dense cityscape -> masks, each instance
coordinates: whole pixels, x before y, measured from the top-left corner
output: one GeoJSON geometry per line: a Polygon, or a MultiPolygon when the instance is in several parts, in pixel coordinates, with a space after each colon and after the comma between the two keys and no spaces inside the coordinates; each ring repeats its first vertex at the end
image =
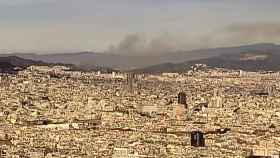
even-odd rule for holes
{"type": "Polygon", "coordinates": [[[196,64],[190,71],[183,73],[144,74],[111,72],[113,73],[91,72],[86,73],[70,71],[65,66],[32,66],[15,74],[1,74],[0,87],[0,106],[1,110],[0,117],[1,122],[0,147],[1,157],[12,157],[16,158],[27,157],[107,157],[122,158],[155,157],[198,157],[211,158],[222,157],[229,158],[260,157],[279,158],[280,133],[279,128],[280,117],[279,72],[249,72],[217,68],[209,68],[204,65],[196,64]]]}
{"type": "Polygon", "coordinates": [[[0,0],[0,158],[280,158],[280,0],[0,0]]]}

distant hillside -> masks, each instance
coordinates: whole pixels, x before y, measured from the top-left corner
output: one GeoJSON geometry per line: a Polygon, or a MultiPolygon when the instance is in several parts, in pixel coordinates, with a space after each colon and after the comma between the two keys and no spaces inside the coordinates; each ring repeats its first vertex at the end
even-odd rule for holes
{"type": "Polygon", "coordinates": [[[222,55],[217,57],[207,58],[209,59],[195,60],[190,62],[186,62],[190,65],[194,64],[195,63],[202,63],[212,67],[218,67],[232,69],[240,69],[248,71],[257,71],[261,70],[268,71],[280,71],[280,52],[268,51],[252,51],[248,52],[243,52],[238,54],[226,55],[222,55]]]}
{"type": "MultiPolygon", "coordinates": [[[[43,61],[49,63],[61,63],[74,64],[79,67],[93,68],[97,65],[104,67],[115,68],[113,69],[129,70],[142,68],[154,65],[157,65],[165,63],[172,63],[176,64],[181,63],[188,61],[196,60],[205,59],[218,56],[227,54],[228,55],[238,54],[242,52],[253,52],[257,51],[266,52],[280,52],[280,46],[275,44],[267,43],[262,43],[258,44],[248,45],[243,46],[220,48],[216,48],[200,50],[187,51],[175,52],[164,52],[156,54],[152,52],[148,55],[122,55],[105,53],[85,52],[72,53],[54,54],[31,54],[13,53],[12,55],[18,56],[23,58],[28,59],[43,61]]],[[[5,54],[0,55],[1,56],[10,56],[5,54]]]]}
{"type": "Polygon", "coordinates": [[[21,58],[16,56],[9,56],[5,57],[0,57],[0,62],[2,63],[4,62],[9,63],[15,66],[25,68],[23,67],[27,67],[31,65],[47,65],[47,63],[41,61],[37,61],[28,59],[21,58]]]}
{"type": "Polygon", "coordinates": [[[168,72],[185,72],[190,69],[190,67],[196,64],[205,64],[210,67],[213,67],[242,70],[249,71],[280,71],[280,52],[272,51],[248,51],[239,53],[231,54],[224,54],[214,57],[203,59],[188,61],[180,63],[174,64],[170,63],[166,63],[157,65],[150,66],[145,68],[137,69],[136,69],[132,71],[139,72],[151,73],[168,72]]]}
{"type": "Polygon", "coordinates": [[[14,70],[18,67],[22,69],[24,69],[28,67],[28,66],[35,65],[46,65],[48,64],[40,61],[36,61],[28,59],[24,59],[16,56],[8,56],[6,57],[0,57],[0,72],[9,73],[13,73],[17,70],[14,70]]]}
{"type": "Polygon", "coordinates": [[[0,62],[0,73],[12,73],[16,72],[15,68],[17,67],[8,62],[0,62]]]}
{"type": "Polygon", "coordinates": [[[16,71],[15,69],[17,68],[24,69],[32,65],[44,66],[48,66],[61,65],[70,67],[72,71],[95,71],[110,72],[114,71],[113,69],[109,68],[107,68],[95,65],[95,66],[86,67],[82,67],[76,66],[72,64],[51,63],[50,63],[39,61],[32,60],[30,59],[26,59],[15,56],[7,56],[5,57],[0,57],[0,72],[9,73],[15,73],[16,71]]]}

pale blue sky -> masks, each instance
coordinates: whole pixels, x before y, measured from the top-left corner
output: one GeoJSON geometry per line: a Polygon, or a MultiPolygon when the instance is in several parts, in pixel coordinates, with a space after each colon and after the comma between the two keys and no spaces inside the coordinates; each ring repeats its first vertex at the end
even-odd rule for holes
{"type": "Polygon", "coordinates": [[[120,42],[127,37],[133,35],[139,36],[140,40],[147,49],[151,47],[151,41],[157,41],[157,44],[167,49],[191,49],[235,45],[262,42],[272,42],[279,43],[278,32],[280,36],[280,22],[279,18],[280,14],[280,0],[0,0],[0,49],[4,50],[19,51],[81,51],[85,50],[102,51],[106,50],[113,44],[117,50],[120,42]],[[242,37],[245,33],[246,37],[242,37]]]}

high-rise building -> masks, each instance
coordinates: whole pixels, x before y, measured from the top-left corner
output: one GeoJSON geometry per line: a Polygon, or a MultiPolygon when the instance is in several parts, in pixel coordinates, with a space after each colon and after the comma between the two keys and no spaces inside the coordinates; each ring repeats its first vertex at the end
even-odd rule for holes
{"type": "Polygon", "coordinates": [[[223,99],[221,90],[216,88],[213,90],[213,97],[211,99],[210,103],[210,107],[215,108],[217,108],[222,107],[223,103],[223,99]]]}
{"type": "Polygon", "coordinates": [[[266,88],[268,96],[273,96],[274,94],[274,88],[276,87],[269,85],[271,86],[269,86],[266,88]]]}
{"type": "Polygon", "coordinates": [[[133,73],[128,73],[127,76],[127,87],[129,92],[132,93],[134,92],[134,88],[133,90],[134,86],[135,78],[135,74],[133,73]]]}
{"type": "Polygon", "coordinates": [[[178,104],[182,104],[186,106],[185,107],[187,106],[186,98],[186,94],[184,92],[180,92],[178,95],[178,104]]]}
{"type": "Polygon", "coordinates": [[[112,72],[112,78],[115,78],[116,76],[116,72],[112,72]]]}
{"type": "Polygon", "coordinates": [[[191,133],[191,146],[196,147],[204,147],[205,145],[205,141],[203,133],[199,131],[195,131],[191,133]]]}

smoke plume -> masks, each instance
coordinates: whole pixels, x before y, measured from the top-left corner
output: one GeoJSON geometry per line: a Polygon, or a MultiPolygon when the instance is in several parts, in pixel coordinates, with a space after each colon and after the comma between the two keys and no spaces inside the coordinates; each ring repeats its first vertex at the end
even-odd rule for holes
{"type": "Polygon", "coordinates": [[[231,39],[233,43],[250,43],[267,42],[278,43],[280,39],[280,23],[256,23],[252,24],[235,24],[230,26],[226,28],[226,33],[228,34],[230,41],[231,39]]]}
{"type": "Polygon", "coordinates": [[[111,46],[108,52],[112,53],[134,55],[145,55],[150,54],[169,53],[173,52],[190,50],[199,49],[204,49],[218,47],[223,47],[243,45],[249,44],[260,43],[280,43],[280,23],[256,23],[246,24],[236,24],[230,25],[218,30],[213,31],[209,33],[193,35],[189,34],[185,34],[181,35],[169,33],[163,33],[153,38],[148,38],[143,34],[136,33],[127,35],[120,43],[114,46],[111,46]]]}

